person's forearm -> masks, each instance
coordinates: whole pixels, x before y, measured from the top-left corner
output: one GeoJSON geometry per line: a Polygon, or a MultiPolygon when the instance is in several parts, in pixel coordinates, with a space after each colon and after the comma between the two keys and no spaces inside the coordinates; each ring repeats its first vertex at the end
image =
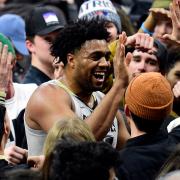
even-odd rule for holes
{"type": "Polygon", "coordinates": [[[93,112],[86,120],[85,122],[88,124],[92,131],[94,135],[97,140],[102,140],[105,136],[109,130],[111,126],[116,114],[119,107],[120,102],[124,94],[125,89],[121,83],[119,82],[115,82],[113,86],[110,90],[104,97],[101,102],[93,112]]]}
{"type": "MultiPolygon", "coordinates": [[[[143,23],[144,28],[148,30],[149,32],[153,32],[154,31],[155,23],[154,19],[151,12],[143,23]]],[[[143,28],[141,28],[137,31],[143,33],[144,32],[143,28]]]]}

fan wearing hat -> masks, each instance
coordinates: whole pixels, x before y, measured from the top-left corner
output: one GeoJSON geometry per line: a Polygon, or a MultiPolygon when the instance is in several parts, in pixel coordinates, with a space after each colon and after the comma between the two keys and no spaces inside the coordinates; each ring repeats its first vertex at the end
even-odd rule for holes
{"type": "Polygon", "coordinates": [[[83,3],[80,8],[78,18],[81,19],[86,19],[90,20],[94,18],[97,18],[102,19],[106,21],[105,26],[110,34],[109,35],[108,41],[111,42],[117,39],[119,34],[121,33],[121,20],[118,14],[117,13],[116,9],[113,5],[111,1],[107,0],[100,0],[102,1],[96,0],[90,0],[83,3]]]}
{"type": "Polygon", "coordinates": [[[29,13],[25,19],[26,27],[26,34],[27,38],[26,41],[26,45],[31,55],[31,64],[23,81],[23,83],[35,83],[39,85],[45,82],[54,78],[54,69],[52,64],[53,64],[54,57],[50,54],[50,47],[52,43],[56,36],[66,23],[66,20],[64,15],[61,10],[55,7],[51,6],[39,6],[41,7],[36,7],[31,11],[29,13]]]}
{"type": "MultiPolygon", "coordinates": [[[[79,13],[78,16],[79,19],[85,19],[89,20],[93,19],[97,19],[105,21],[105,26],[109,34],[109,36],[107,40],[109,43],[115,41],[117,38],[118,40],[118,35],[121,33],[122,29],[121,25],[121,21],[120,17],[117,12],[116,9],[113,4],[110,0],[100,0],[102,1],[96,0],[88,0],[90,1],[85,1],[80,7],[79,13]]],[[[106,93],[107,93],[110,88],[111,87],[113,82],[113,78],[112,73],[109,74],[111,75],[107,75],[107,79],[105,85],[104,83],[104,88],[103,92],[106,93]]],[[[112,72],[114,70],[109,70],[112,72]]]]}
{"type": "Polygon", "coordinates": [[[11,41],[15,50],[16,54],[16,58],[17,62],[16,65],[13,70],[13,80],[16,82],[21,82],[24,76],[25,72],[25,66],[22,66],[27,63],[23,62],[24,60],[25,62],[25,56],[27,56],[29,55],[25,42],[26,38],[25,29],[25,24],[24,19],[19,16],[20,15],[12,14],[5,14],[1,16],[0,17],[0,33],[1,33],[8,37],[11,41]]]}
{"type": "Polygon", "coordinates": [[[6,108],[7,113],[10,120],[10,127],[11,131],[5,151],[6,159],[13,164],[17,164],[21,162],[26,156],[26,150],[17,146],[17,141],[21,138],[18,133],[20,133],[15,130],[14,123],[17,121],[15,120],[22,109],[24,109],[33,91],[36,89],[37,85],[35,84],[25,84],[13,83],[12,76],[12,70],[16,62],[16,55],[15,51],[11,42],[7,37],[0,33],[0,47],[1,45],[0,52],[0,81],[1,87],[5,92],[5,94],[1,94],[0,96],[4,96],[5,100],[4,104],[6,108]]]}
{"type": "Polygon", "coordinates": [[[0,17],[0,33],[4,34],[6,36],[11,40],[13,45],[14,45],[15,50],[19,53],[23,55],[29,55],[28,51],[26,47],[25,40],[26,40],[25,27],[25,23],[23,19],[18,15],[14,14],[6,14],[1,16],[0,17]]]}
{"type": "Polygon", "coordinates": [[[130,139],[126,143],[124,149],[120,151],[121,159],[121,163],[118,169],[118,179],[128,180],[130,179],[135,180],[146,179],[151,180],[155,179],[156,176],[166,159],[170,154],[173,149],[180,141],[180,126],[175,127],[172,131],[168,134],[160,130],[160,128],[165,119],[170,113],[172,109],[173,99],[173,94],[171,90],[171,86],[164,76],[159,73],[155,72],[151,72],[147,73],[143,73],[135,77],[129,84],[125,93],[125,113],[130,127],[131,135],[130,139]]]}

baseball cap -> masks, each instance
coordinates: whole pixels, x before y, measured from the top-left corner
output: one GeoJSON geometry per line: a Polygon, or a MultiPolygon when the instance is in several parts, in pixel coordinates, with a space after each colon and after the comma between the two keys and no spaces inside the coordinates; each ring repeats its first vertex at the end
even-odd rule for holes
{"type": "Polygon", "coordinates": [[[15,51],[11,42],[6,36],[0,33],[0,41],[4,47],[4,45],[7,45],[8,47],[8,52],[11,52],[12,53],[14,57],[16,57],[15,52],[15,51]]]}
{"type": "Polygon", "coordinates": [[[58,8],[51,6],[38,6],[40,7],[35,7],[35,8],[31,10],[27,17],[25,18],[26,26],[26,35],[28,36],[41,35],[45,35],[59,29],[63,28],[66,23],[66,20],[64,15],[62,11],[58,8]]]}
{"type": "Polygon", "coordinates": [[[0,17],[0,33],[1,33],[8,37],[12,42],[15,47],[19,53],[25,55],[29,55],[28,51],[26,47],[25,40],[26,40],[25,29],[25,23],[23,19],[18,15],[12,14],[6,14],[1,16],[0,17]]]}

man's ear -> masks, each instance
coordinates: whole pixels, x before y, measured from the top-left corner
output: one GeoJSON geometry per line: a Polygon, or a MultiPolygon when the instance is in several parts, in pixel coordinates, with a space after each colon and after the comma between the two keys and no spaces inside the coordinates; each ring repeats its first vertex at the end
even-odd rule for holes
{"type": "Polygon", "coordinates": [[[132,118],[131,117],[131,113],[126,103],[124,109],[124,110],[126,117],[132,118]]]}
{"type": "Polygon", "coordinates": [[[126,117],[128,130],[131,135],[131,122],[132,116],[131,118],[131,113],[127,105],[125,104],[124,110],[126,117]]]}
{"type": "Polygon", "coordinates": [[[126,66],[130,66],[129,65],[132,59],[133,58],[132,53],[128,52],[125,58],[125,62],[126,66]]]}
{"type": "Polygon", "coordinates": [[[71,67],[74,69],[75,65],[75,60],[74,56],[76,55],[69,53],[67,55],[67,62],[70,66],[71,67]]]}
{"type": "Polygon", "coordinates": [[[30,40],[26,40],[26,46],[28,50],[32,53],[34,52],[34,45],[30,40]]]}

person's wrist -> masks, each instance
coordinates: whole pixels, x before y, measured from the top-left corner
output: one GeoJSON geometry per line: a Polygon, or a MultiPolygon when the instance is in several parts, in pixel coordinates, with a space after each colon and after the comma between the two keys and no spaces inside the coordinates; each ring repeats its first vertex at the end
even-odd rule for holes
{"type": "Polygon", "coordinates": [[[152,32],[151,32],[146,28],[144,23],[143,22],[140,28],[144,31],[143,32],[148,34],[151,35],[154,33],[152,32]]]}
{"type": "Polygon", "coordinates": [[[154,29],[155,25],[155,19],[153,15],[152,16],[152,11],[147,18],[143,23],[144,23],[144,27],[150,31],[151,33],[154,29]]]}

